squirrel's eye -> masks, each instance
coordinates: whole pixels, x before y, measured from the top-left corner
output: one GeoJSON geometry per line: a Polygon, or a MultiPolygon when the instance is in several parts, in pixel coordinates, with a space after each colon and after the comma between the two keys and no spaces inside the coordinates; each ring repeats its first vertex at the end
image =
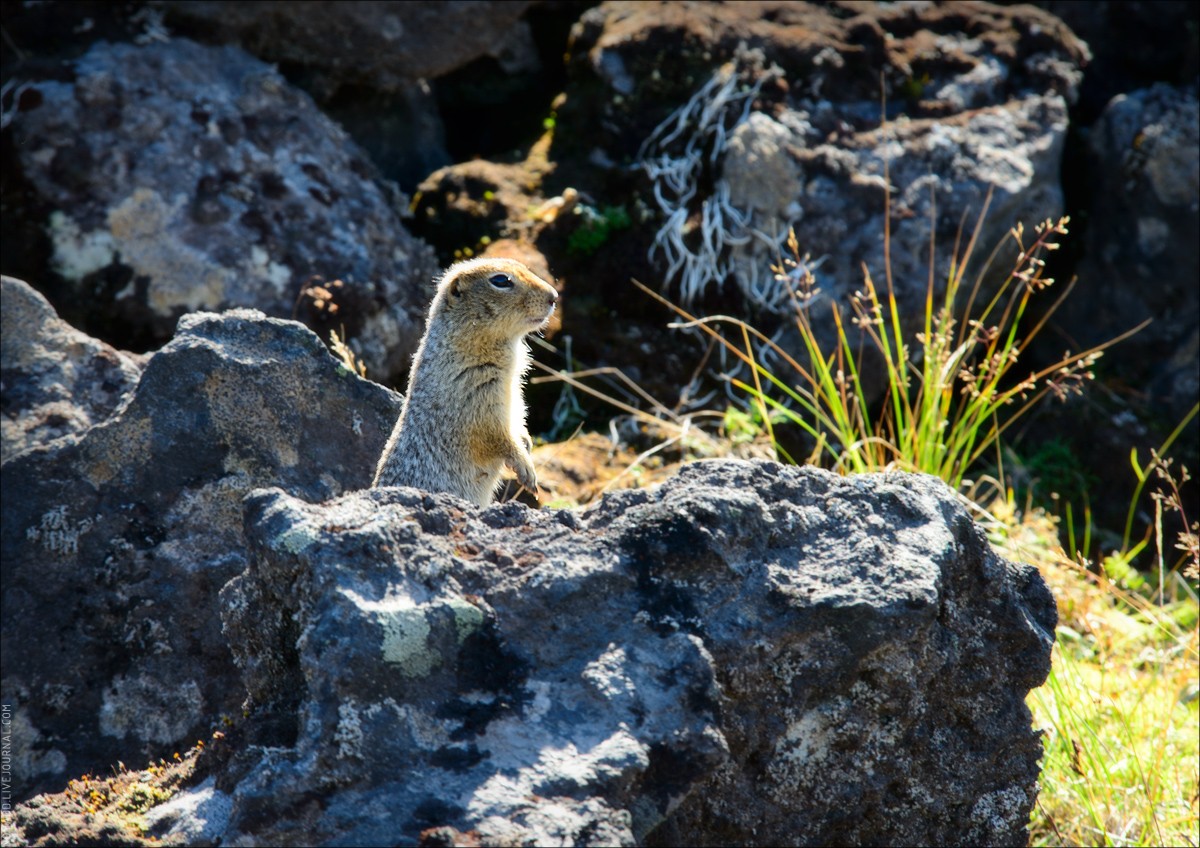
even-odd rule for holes
{"type": "Polygon", "coordinates": [[[509,275],[500,273],[489,276],[489,283],[498,289],[511,288],[513,285],[513,281],[509,275]]]}

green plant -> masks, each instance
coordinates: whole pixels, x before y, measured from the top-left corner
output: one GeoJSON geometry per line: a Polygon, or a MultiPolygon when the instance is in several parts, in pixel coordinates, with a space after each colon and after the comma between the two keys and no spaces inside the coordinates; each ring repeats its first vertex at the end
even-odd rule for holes
{"type": "Polygon", "coordinates": [[[1027,699],[1035,727],[1043,733],[1045,751],[1039,783],[1039,797],[1030,820],[1030,845],[1196,845],[1200,835],[1200,739],[1196,734],[1200,604],[1193,589],[1176,573],[1156,592],[1151,579],[1129,567],[1132,551],[1111,555],[1100,570],[1081,557],[1068,556],[1058,544],[1060,519],[1035,506],[1019,512],[1011,490],[988,506],[989,536],[1005,557],[1036,565],[1056,597],[1059,616],[1051,671],[1045,685],[1030,692],[1027,699]]]}
{"type": "Polygon", "coordinates": [[[1037,724],[1046,730],[1046,747],[1039,802],[1031,823],[1033,844],[1167,845],[1195,843],[1196,743],[1197,712],[1194,691],[1196,652],[1195,635],[1156,621],[1109,607],[1106,622],[1123,628],[1114,640],[1060,626],[1052,669],[1046,685],[1033,691],[1028,699],[1037,724]]]}
{"type": "Polygon", "coordinates": [[[628,212],[624,206],[608,206],[598,211],[585,204],[581,204],[575,209],[582,220],[581,225],[570,235],[567,246],[568,252],[573,255],[591,256],[609,239],[614,232],[628,228],[632,222],[628,212]]]}
{"type": "MultiPolygon", "coordinates": [[[[1047,683],[1029,694],[1027,702],[1046,740],[1038,803],[1030,819],[1032,845],[1157,845],[1196,844],[1199,743],[1197,735],[1197,599],[1181,585],[1161,603],[1152,602],[1144,593],[1128,590],[1082,564],[1071,561],[1053,545],[1035,550],[1012,538],[1000,544],[1008,556],[1035,562],[1055,593],[1060,616],[1052,667],[1047,683]]],[[[1052,522],[1033,535],[1054,537],[1052,522]]]]}
{"type": "MultiPolygon", "coordinates": [[[[881,411],[875,414],[862,387],[865,347],[857,343],[839,304],[830,309],[838,340],[831,351],[822,349],[810,310],[818,288],[806,261],[801,258],[794,233],[788,233],[789,255],[773,269],[780,284],[787,286],[795,307],[795,321],[804,349],[804,364],[744,321],[724,316],[698,319],[638,282],[641,289],[679,314],[688,325],[701,328],[750,368],[751,382],[736,378],[732,381],[761,411],[769,431],[773,427],[768,410],[808,433],[817,443],[810,461],[825,462],[841,472],[863,472],[895,467],[934,474],[960,490],[968,472],[989,451],[997,449],[1004,432],[1048,395],[1065,397],[1091,378],[1091,367],[1103,350],[1143,328],[1143,324],[1101,345],[1070,355],[1019,380],[1015,374],[1016,362],[1070,290],[1069,286],[1026,332],[1023,323],[1031,298],[1054,282],[1043,275],[1045,253],[1058,248],[1057,237],[1066,234],[1067,218],[1039,224],[1029,244],[1019,223],[1008,234],[1018,253],[1013,267],[991,297],[976,311],[985,274],[1004,244],[997,246],[969,289],[963,284],[988,206],[986,202],[963,252],[956,248],[949,278],[939,296],[931,272],[926,291],[923,326],[908,343],[891,281],[889,250],[890,232],[885,229],[886,291],[880,292],[868,270],[864,269],[864,287],[850,299],[851,323],[882,357],[888,379],[881,411]],[[762,365],[755,344],[778,355],[800,379],[792,384],[762,365]],[[737,328],[741,344],[728,340],[714,325],[725,323],[737,328]]],[[[792,462],[780,446],[771,432],[778,452],[792,462]]]]}
{"type": "MultiPolygon", "coordinates": [[[[1170,459],[1164,459],[1173,444],[1200,411],[1200,403],[1196,403],[1159,448],[1151,451],[1151,460],[1144,468],[1140,465],[1136,448],[1131,449],[1130,462],[1138,482],[1128,510],[1122,543],[1122,549],[1129,549],[1134,520],[1141,496],[1147,482],[1155,475],[1162,479],[1169,474],[1170,459]]],[[[1189,473],[1185,467],[1182,473],[1186,479],[1189,473]]],[[[1183,511],[1182,502],[1179,502],[1179,512],[1183,511]]],[[[1178,500],[1178,493],[1176,489],[1175,496],[1178,500]]]]}
{"type": "Polygon", "coordinates": [[[932,81],[931,77],[926,71],[917,76],[908,76],[900,85],[900,93],[906,100],[913,101],[918,101],[923,97],[925,89],[932,81]]]}
{"type": "Polygon", "coordinates": [[[722,429],[725,436],[733,444],[744,444],[754,441],[762,432],[761,419],[755,420],[757,416],[731,405],[726,409],[722,424],[722,429]]]}
{"type": "Polygon", "coordinates": [[[1077,503],[1089,504],[1089,493],[1096,485],[1096,477],[1082,462],[1066,439],[1051,437],[1026,454],[1019,456],[1016,451],[1007,448],[1003,453],[1006,481],[1015,488],[1018,501],[1027,499],[1035,505],[1048,508],[1077,503]]]}

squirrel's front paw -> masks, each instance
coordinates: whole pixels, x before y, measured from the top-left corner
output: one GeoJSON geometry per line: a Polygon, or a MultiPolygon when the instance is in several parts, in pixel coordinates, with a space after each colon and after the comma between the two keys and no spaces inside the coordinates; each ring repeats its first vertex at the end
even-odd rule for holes
{"type": "Polygon", "coordinates": [[[520,457],[512,465],[520,485],[532,493],[536,494],[538,490],[537,483],[537,476],[531,461],[526,457],[520,457]]]}

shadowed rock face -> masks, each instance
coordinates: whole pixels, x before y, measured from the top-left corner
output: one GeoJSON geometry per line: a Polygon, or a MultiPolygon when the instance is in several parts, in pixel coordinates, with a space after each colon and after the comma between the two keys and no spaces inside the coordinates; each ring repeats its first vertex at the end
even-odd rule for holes
{"type": "Polygon", "coordinates": [[[16,797],[62,788],[70,777],[105,771],[118,761],[137,763],[178,750],[206,735],[223,713],[236,714],[244,696],[221,630],[215,598],[221,586],[247,566],[239,502],[254,486],[279,485],[297,495],[318,501],[367,484],[399,408],[398,395],[346,372],[313,333],[294,322],[272,320],[249,310],[186,316],[172,342],[150,358],[135,388],[126,385],[120,408],[94,405],[98,385],[66,379],[71,375],[107,373],[132,381],[120,354],[78,333],[72,345],[49,306],[20,282],[5,280],[5,410],[30,397],[36,403],[14,424],[15,429],[46,409],[39,399],[50,397],[80,428],[44,445],[30,447],[3,464],[3,528],[0,537],[5,618],[2,695],[14,708],[14,774],[20,774],[16,797]],[[40,323],[9,336],[10,304],[16,315],[40,316],[40,323]],[[91,350],[93,354],[73,360],[60,354],[91,350]],[[57,372],[47,351],[59,351],[57,372]]]}
{"type": "MultiPolygon", "coordinates": [[[[1088,155],[1096,198],[1079,273],[1091,296],[1069,298],[1060,321],[1081,346],[1105,342],[1112,327],[1128,328],[1149,317],[1154,325],[1113,351],[1106,363],[1130,384],[1146,392],[1145,405],[1158,409],[1171,423],[1181,420],[1200,394],[1197,360],[1200,356],[1200,248],[1194,235],[1200,227],[1200,105],[1195,84],[1177,87],[1160,84],[1114,98],[1090,133],[1088,155]]],[[[1182,440],[1191,458],[1200,454],[1196,429],[1182,440]]]]}
{"type": "Polygon", "coordinates": [[[4,462],[26,449],[50,442],[61,436],[82,431],[108,418],[125,401],[141,377],[138,359],[87,336],[60,319],[46,299],[24,282],[8,276],[0,278],[2,297],[0,337],[0,396],[2,400],[2,454],[4,462]]]}
{"type": "Polygon", "coordinates": [[[338,82],[363,83],[382,89],[441,76],[483,55],[499,55],[512,37],[510,31],[531,4],[528,0],[498,2],[455,0],[451,2],[361,3],[349,4],[319,0],[298,5],[278,2],[262,2],[232,5],[220,2],[176,2],[167,0],[168,23],[196,23],[223,43],[235,43],[267,61],[299,64],[318,69],[338,82]]]}
{"type": "MultiPolygon", "coordinates": [[[[226,842],[375,844],[474,838],[485,844],[639,844],[1020,843],[1035,794],[1040,744],[1023,697],[1047,675],[1055,614],[1053,599],[1033,568],[1001,561],[939,480],[907,474],[839,478],[821,471],[738,461],[710,461],[690,466],[656,490],[617,492],[586,512],[535,512],[511,503],[477,511],[450,497],[397,488],[358,492],[315,506],[277,490],[259,491],[245,502],[252,561],[221,593],[225,634],[244,675],[252,712],[244,751],[217,769],[216,782],[199,790],[230,805],[226,842]]],[[[195,826],[183,815],[158,820],[167,838],[195,826]]]]}
{"type": "Polygon", "coordinates": [[[29,105],[10,129],[23,178],[49,212],[46,225],[53,253],[52,264],[64,287],[60,300],[80,312],[67,318],[93,321],[110,336],[122,333],[152,347],[169,338],[181,313],[253,306],[279,318],[300,314],[318,326],[343,327],[376,377],[402,374],[419,338],[426,299],[424,288],[436,270],[431,250],[406,232],[399,215],[407,202],[379,173],[345,132],[272,68],[234,47],[206,47],[181,38],[167,43],[144,46],[98,43],[69,67],[69,81],[43,80],[31,84],[22,100],[29,105]],[[336,292],[337,314],[316,311],[298,295],[313,279],[344,282],[336,292]]]}

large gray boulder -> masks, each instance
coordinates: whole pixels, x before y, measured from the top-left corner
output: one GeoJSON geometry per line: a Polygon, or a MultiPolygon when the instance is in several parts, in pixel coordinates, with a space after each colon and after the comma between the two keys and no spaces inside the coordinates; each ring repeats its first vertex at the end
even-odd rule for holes
{"type": "Polygon", "coordinates": [[[141,360],[92,338],[61,320],[45,298],[23,281],[3,275],[0,279],[0,461],[4,461],[29,448],[44,444],[62,436],[83,431],[107,419],[129,398],[141,375],[141,360]]]}
{"type": "MultiPolygon", "coordinates": [[[[853,292],[863,287],[863,265],[884,285],[885,181],[891,191],[891,265],[899,307],[911,331],[919,326],[930,274],[939,292],[945,287],[960,225],[971,229],[990,191],[994,197],[980,232],[979,260],[1019,222],[1031,226],[1063,212],[1060,170],[1069,104],[1075,96],[1088,49],[1058,19],[1032,7],[981,3],[828,5],[766,2],[669,4],[605,2],[587,12],[573,30],[569,85],[558,111],[554,154],[640,169],[646,178],[631,208],[641,202],[655,282],[677,299],[709,311],[740,309],[768,332],[791,325],[796,301],[774,274],[789,228],[794,228],[801,254],[811,254],[819,292],[813,324],[827,351],[835,341],[827,302],[847,307],[853,292]],[[933,270],[929,266],[931,230],[937,246],[933,270]],[[659,71],[664,56],[671,56],[672,72],[659,71]]],[[[799,357],[804,349],[798,337],[784,337],[782,344],[799,357]]],[[[988,282],[1003,276],[998,265],[988,282]]]]}
{"type": "Polygon", "coordinates": [[[205,47],[184,39],[143,45],[98,43],[71,65],[69,81],[37,80],[23,89],[20,112],[9,127],[23,176],[46,214],[53,269],[62,278],[58,302],[72,304],[68,319],[108,338],[124,334],[149,346],[168,340],[180,315],[193,311],[252,306],[278,318],[300,316],[322,332],[343,327],[374,377],[385,379],[403,373],[420,336],[429,280],[436,271],[431,251],[406,231],[400,219],[408,200],[384,180],[346,133],[318,110],[309,96],[290,86],[276,70],[235,47],[205,47]],[[333,309],[300,296],[308,283],[337,280],[333,309]]]}
{"type": "Polygon", "coordinates": [[[351,374],[304,326],[246,310],[185,316],[173,341],[151,357],[134,388],[114,411],[109,407],[134,378],[117,353],[65,330],[45,304],[20,283],[4,281],[4,409],[25,409],[11,426],[32,443],[3,463],[0,547],[5,635],[0,693],[13,714],[15,797],[64,788],[67,778],[170,754],[208,735],[214,721],[239,712],[244,692],[222,633],[215,597],[223,584],[245,569],[248,563],[240,501],[253,488],[272,484],[306,499],[322,500],[368,484],[400,406],[396,394],[351,374]],[[50,406],[46,398],[78,410],[78,420],[45,443],[36,424],[50,406]],[[9,335],[8,320],[25,315],[39,322],[9,335]],[[83,375],[114,381],[111,389],[71,381],[83,375]]]}
{"type": "Polygon", "coordinates": [[[167,23],[198,26],[223,43],[235,43],[266,61],[290,63],[320,70],[336,81],[387,90],[446,74],[481,56],[499,56],[513,37],[512,32],[532,0],[472,0],[344,3],[331,0],[313,0],[300,4],[276,1],[235,4],[205,0],[167,0],[155,3],[167,12],[167,23]]]}
{"type": "Polygon", "coordinates": [[[368,490],[316,505],[277,489],[255,492],[245,503],[251,561],[220,593],[225,635],[244,676],[250,718],[238,728],[239,748],[203,769],[208,778],[151,815],[154,833],[176,842],[199,833],[227,844],[1021,844],[1035,795],[1041,744],[1023,699],[1048,673],[1056,614],[1053,599],[1034,568],[1002,561],[947,487],[933,478],[898,473],[842,479],[822,470],[738,461],[709,461],[690,466],[657,489],[613,493],[587,512],[533,511],[514,503],[476,509],[451,497],[401,489],[368,490]]]}

